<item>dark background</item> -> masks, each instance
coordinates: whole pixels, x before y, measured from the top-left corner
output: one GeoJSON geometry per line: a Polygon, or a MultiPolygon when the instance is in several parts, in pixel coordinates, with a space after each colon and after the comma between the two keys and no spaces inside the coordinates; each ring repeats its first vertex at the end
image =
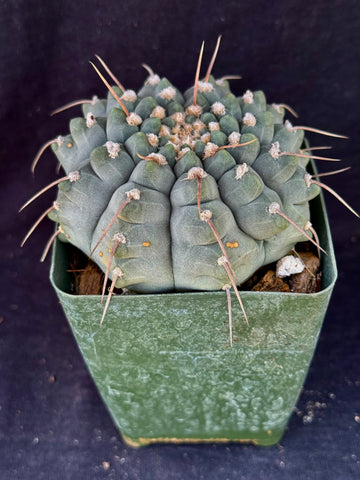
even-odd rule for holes
{"type": "MultiPolygon", "coordinates": [[[[203,66],[204,73],[219,34],[224,36],[213,72],[218,77],[228,74],[241,74],[244,80],[232,82],[233,91],[240,95],[248,88],[265,90],[269,102],[289,103],[301,117],[293,124],[308,125],[348,135],[350,140],[339,140],[313,135],[308,136],[313,145],[334,145],[332,155],[343,159],[341,166],[353,166],[351,171],[325,180],[359,210],[359,120],[359,0],[265,1],[148,1],[0,1],[0,112],[1,120],[0,169],[1,241],[0,382],[0,479],[217,479],[354,479],[360,476],[360,372],[358,305],[360,221],[330,196],[326,195],[339,269],[339,277],[305,387],[281,445],[264,449],[244,445],[154,446],[137,451],[124,445],[92,383],[48,279],[49,258],[43,265],[39,261],[42,251],[53,230],[52,222],[44,221],[22,250],[19,245],[26,231],[53,200],[54,194],[45,195],[20,215],[16,212],[26,199],[56,177],[54,156],[48,151],[40,161],[35,177],[31,176],[30,165],[38,149],[44,142],[68,131],[68,120],[80,112],[75,108],[49,119],[50,110],[75,99],[90,98],[94,93],[105,96],[105,89],[88,62],[98,53],[106,60],[126,88],[138,89],[147,75],[140,65],[145,61],[161,76],[166,76],[182,90],[193,82],[201,40],[206,42],[203,66]]],[[[331,170],[335,165],[317,162],[321,171],[331,170]]]]}

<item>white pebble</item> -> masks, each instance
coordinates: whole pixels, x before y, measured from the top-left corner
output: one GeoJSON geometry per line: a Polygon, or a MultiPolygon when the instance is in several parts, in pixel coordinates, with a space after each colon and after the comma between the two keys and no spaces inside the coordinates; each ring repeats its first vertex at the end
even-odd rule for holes
{"type": "Polygon", "coordinates": [[[283,278],[295,274],[300,273],[304,270],[305,266],[301,259],[294,256],[290,255],[282,258],[277,262],[276,269],[276,277],[283,278]]]}

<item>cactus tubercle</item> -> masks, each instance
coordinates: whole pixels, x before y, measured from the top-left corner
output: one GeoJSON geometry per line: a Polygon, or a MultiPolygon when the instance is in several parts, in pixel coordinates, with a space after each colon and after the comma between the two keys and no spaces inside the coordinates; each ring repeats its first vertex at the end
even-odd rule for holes
{"type": "MultiPolygon", "coordinates": [[[[115,86],[110,84],[94,63],[90,63],[108,90],[106,99],[76,101],[59,108],[54,113],[81,104],[84,116],[75,118],[70,123],[70,134],[45,142],[32,163],[33,172],[45,150],[51,147],[65,172],[63,176],[42,189],[22,206],[21,211],[51,187],[58,186],[57,201],[39,217],[23,240],[23,244],[47,215],[60,226],[45,247],[46,254],[55,238],[71,242],[94,260],[105,274],[101,298],[103,302],[108,279],[111,283],[104,310],[102,324],[115,288],[129,288],[140,293],[197,290],[226,290],[230,310],[230,288],[234,290],[247,323],[246,313],[239,294],[239,286],[261,266],[279,259],[291,250],[297,242],[307,239],[325,253],[310,222],[309,201],[318,195],[322,187],[329,191],[357,216],[356,212],[334,191],[307,172],[306,167],[310,159],[336,161],[340,159],[315,155],[304,142],[304,132],[309,131],[340,138],[347,137],[304,126],[294,126],[284,118],[287,112],[297,117],[296,112],[285,103],[267,104],[264,92],[248,90],[238,98],[230,90],[228,81],[240,77],[231,75],[215,79],[212,74],[221,39],[220,35],[205,75],[201,80],[200,73],[204,44],[200,48],[193,86],[182,94],[167,78],[160,78],[147,64],[143,65],[149,75],[139,92],[125,88],[102,59],[95,56],[115,86]]],[[[232,343],[232,318],[229,310],[230,343],[232,343]]]]}

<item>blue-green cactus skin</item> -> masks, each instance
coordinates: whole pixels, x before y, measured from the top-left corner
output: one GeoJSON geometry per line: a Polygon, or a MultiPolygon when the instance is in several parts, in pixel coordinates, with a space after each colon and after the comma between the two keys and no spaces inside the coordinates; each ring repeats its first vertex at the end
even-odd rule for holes
{"type": "Polygon", "coordinates": [[[182,94],[167,79],[151,74],[139,92],[123,91],[116,85],[113,90],[122,101],[121,106],[110,91],[106,99],[96,99],[82,105],[83,116],[70,121],[70,134],[64,137],[62,142],[54,142],[52,148],[66,174],[76,171],[80,174],[79,180],[59,183],[57,196],[58,208],[51,211],[48,216],[61,226],[60,238],[73,244],[93,259],[110,278],[117,272],[116,287],[145,293],[196,290],[221,290],[229,284],[229,274],[219,260],[225,253],[238,285],[245,281],[261,266],[279,259],[307,237],[284,217],[268,209],[274,203],[303,230],[310,224],[309,201],[319,194],[319,186],[305,182],[307,159],[299,157],[304,140],[304,130],[294,128],[284,120],[285,109],[280,105],[268,105],[263,91],[248,92],[237,98],[230,90],[228,82],[210,77],[207,82],[199,82],[195,106],[193,101],[194,87],[182,94]],[[202,211],[209,211],[213,228],[201,216],[202,211]],[[115,244],[118,233],[123,240],[115,244]],[[138,192],[133,198],[129,192],[138,192]]]}

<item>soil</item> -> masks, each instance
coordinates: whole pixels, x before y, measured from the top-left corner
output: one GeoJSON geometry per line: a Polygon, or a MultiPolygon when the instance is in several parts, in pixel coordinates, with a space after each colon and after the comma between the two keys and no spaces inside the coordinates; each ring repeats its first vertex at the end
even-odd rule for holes
{"type": "MultiPolygon", "coordinates": [[[[276,277],[276,264],[274,263],[261,268],[253,276],[240,286],[240,291],[262,291],[304,293],[314,293],[321,290],[321,280],[320,261],[317,255],[313,252],[310,242],[305,242],[297,245],[295,250],[288,253],[300,257],[305,265],[303,272],[283,278],[276,277]]],[[[103,286],[104,275],[97,265],[83,255],[83,254],[75,249],[72,255],[70,272],[74,273],[72,293],[80,295],[101,295],[103,286]]],[[[131,294],[136,293],[125,289],[114,289],[114,294],[131,294]]],[[[109,281],[107,287],[111,286],[109,281]]]]}

